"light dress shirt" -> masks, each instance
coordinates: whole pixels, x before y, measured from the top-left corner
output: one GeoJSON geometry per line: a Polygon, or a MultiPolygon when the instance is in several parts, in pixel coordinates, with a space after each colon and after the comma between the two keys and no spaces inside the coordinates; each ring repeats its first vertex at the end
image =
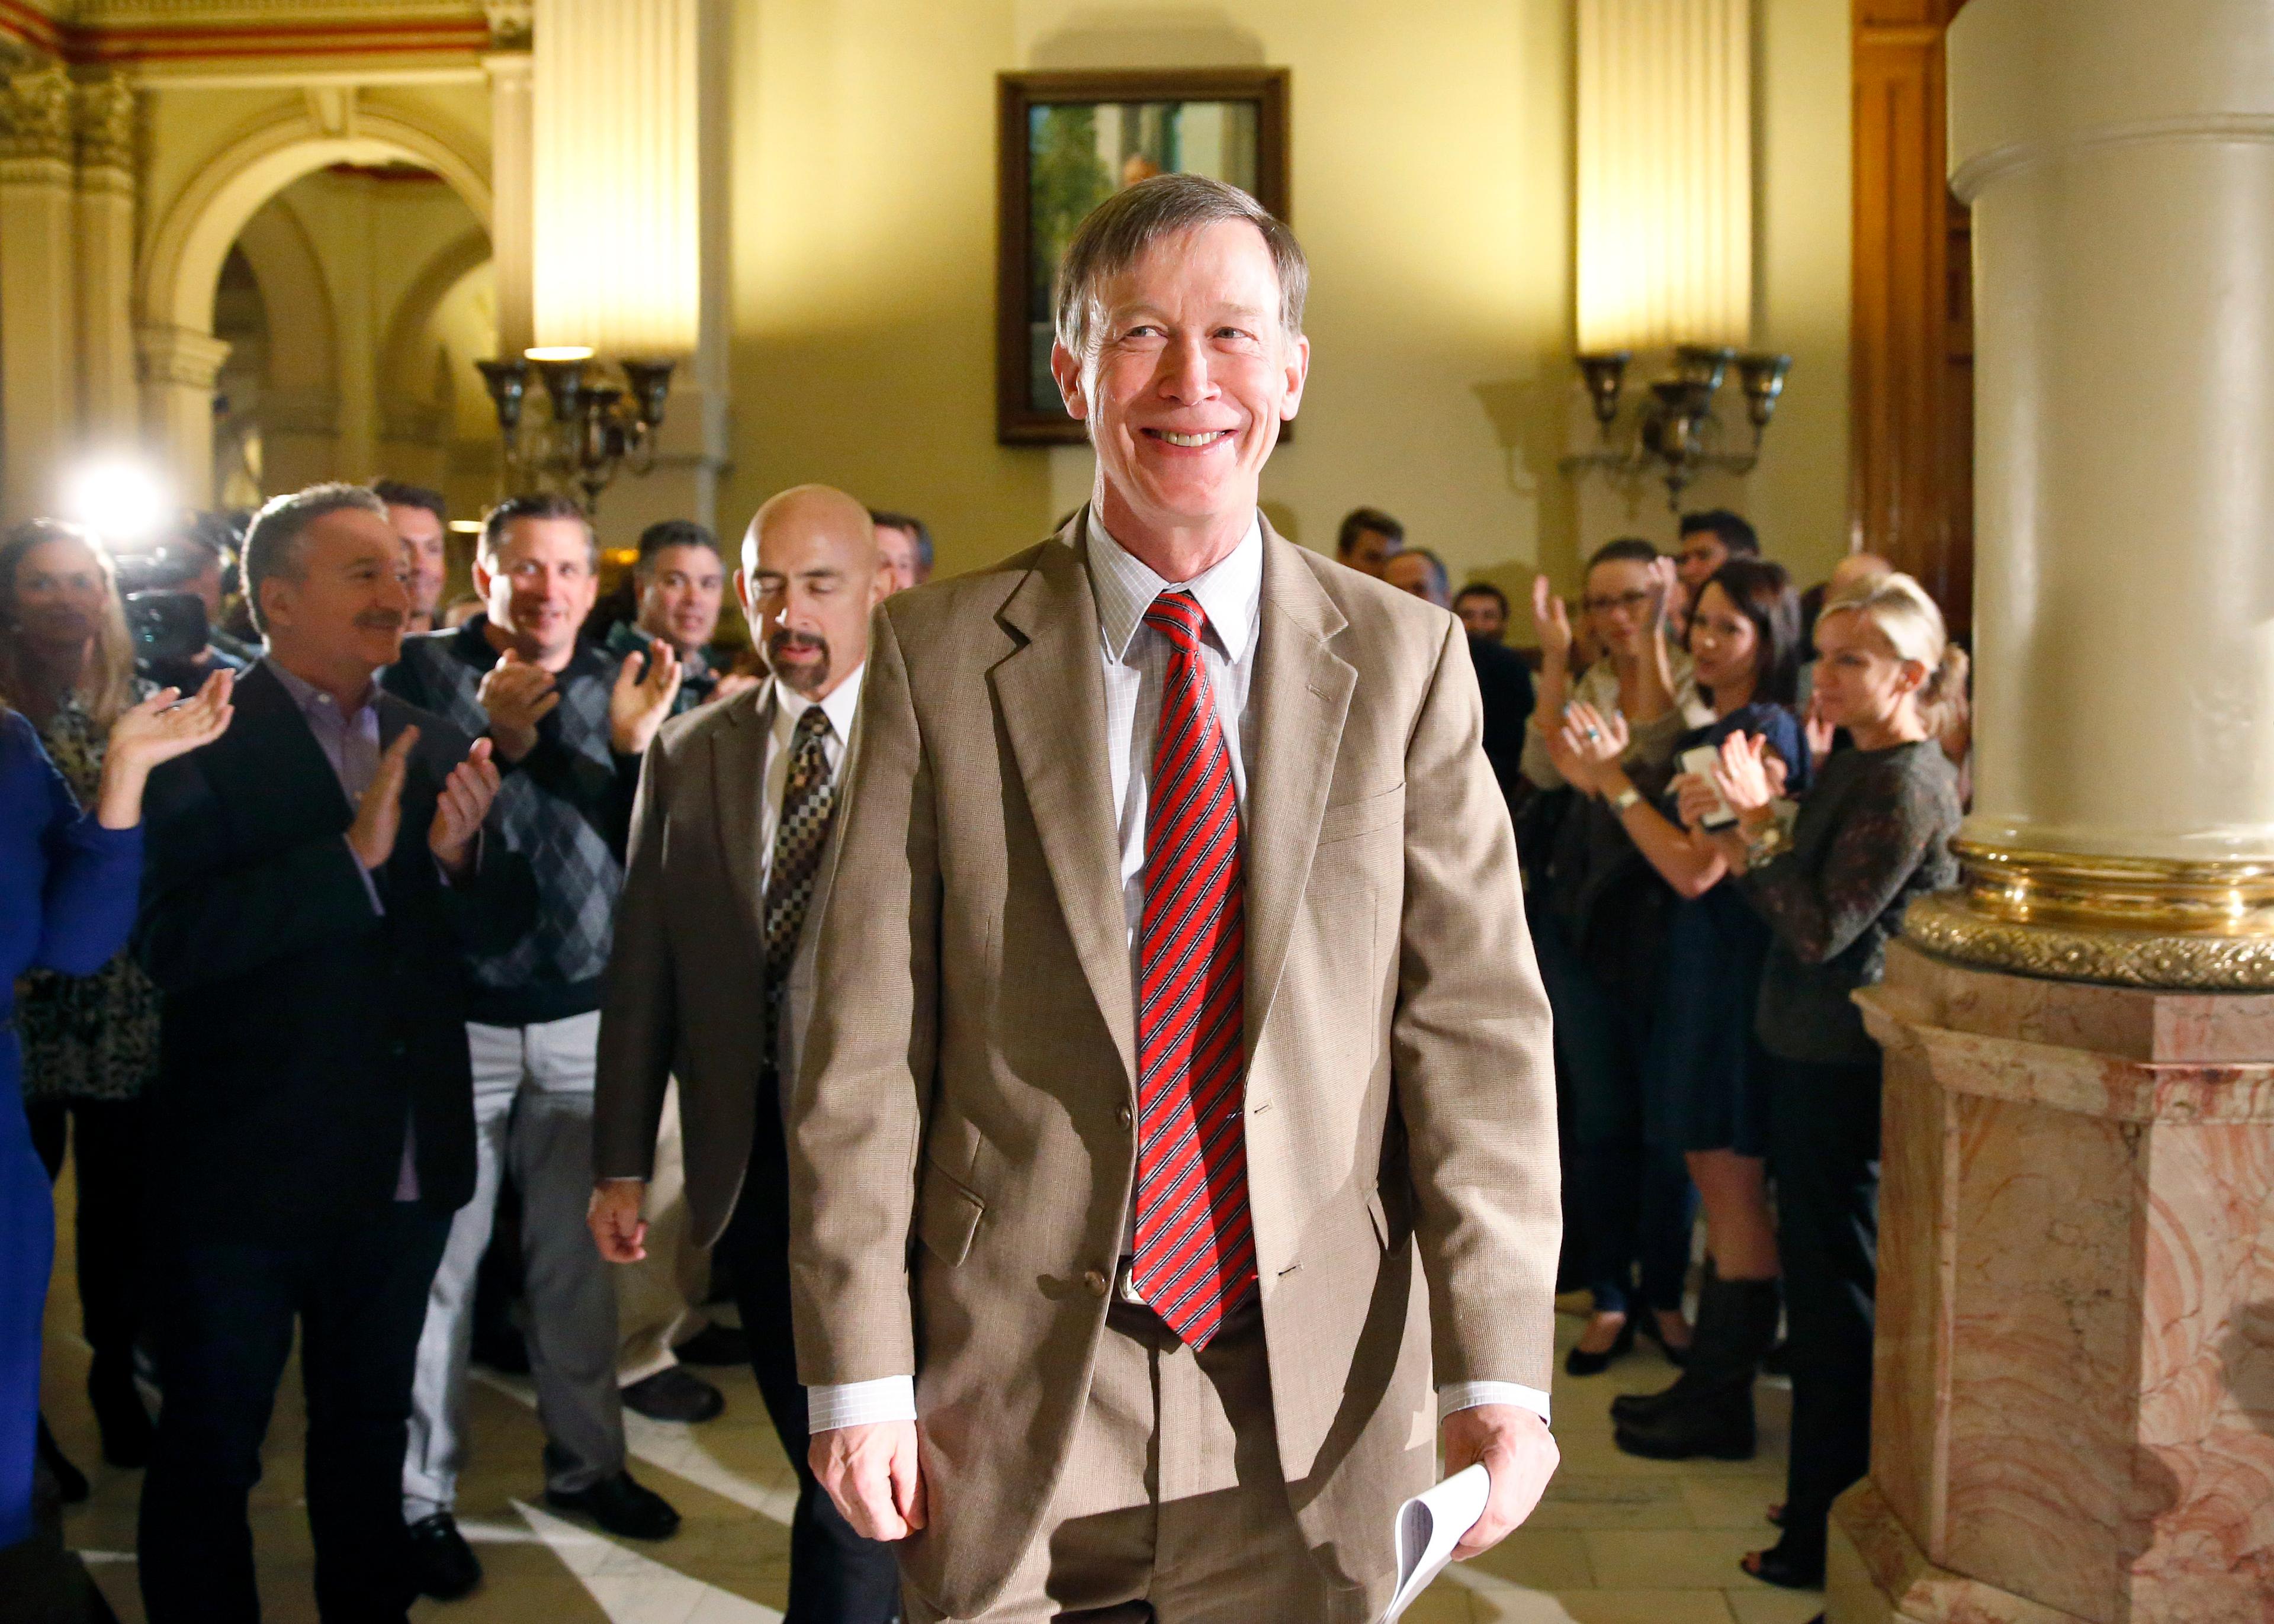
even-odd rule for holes
{"type": "MultiPolygon", "coordinates": [[[[1142,917],[1147,808],[1152,759],[1171,650],[1166,635],[1143,623],[1144,613],[1163,591],[1189,591],[1206,616],[1201,657],[1231,761],[1237,798],[1244,813],[1247,788],[1244,763],[1254,721],[1248,705],[1260,628],[1264,553],[1260,521],[1254,521],[1230,553],[1189,582],[1168,583],[1107,533],[1093,511],[1088,522],[1088,569],[1100,623],[1110,777],[1118,822],[1126,921],[1133,978],[1139,975],[1136,935],[1142,917]]],[[[916,1418],[912,1376],[901,1375],[809,1389],[809,1428],[816,1432],[845,1426],[916,1418]]],[[[1520,1383],[1472,1380],[1439,1388],[1439,1415],[1488,1403],[1517,1404],[1549,1419],[1549,1394],[1520,1383]]],[[[1134,1298],[1126,1267],[1118,1272],[1124,1295],[1134,1298]]],[[[1133,1236],[1134,1207],[1125,1224],[1125,1248],[1133,1236]]]]}
{"type": "MultiPolygon", "coordinates": [[[[809,700],[775,679],[762,713],[767,720],[758,838],[759,893],[762,900],[768,884],[798,726],[809,709],[820,708],[830,725],[822,742],[832,786],[840,781],[865,670],[865,661],[821,701],[809,700]]],[[[787,1021],[782,1021],[774,1034],[778,1074],[791,1075],[787,1021]]]]}
{"type": "MultiPolygon", "coordinates": [[[[377,775],[381,752],[380,726],[374,703],[378,690],[375,684],[367,689],[363,702],[351,714],[343,712],[332,695],[299,678],[272,658],[267,658],[267,668],[290,695],[328,762],[352,810],[377,775]]],[[[403,1151],[393,1199],[413,1202],[418,1199],[414,1120],[406,1120],[403,1151]]],[[[386,913],[375,883],[346,836],[343,836],[375,914],[386,913]]]]}

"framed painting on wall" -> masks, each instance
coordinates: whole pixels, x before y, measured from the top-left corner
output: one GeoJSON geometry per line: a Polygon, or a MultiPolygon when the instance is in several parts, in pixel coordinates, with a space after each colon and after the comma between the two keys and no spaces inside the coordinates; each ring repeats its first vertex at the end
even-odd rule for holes
{"type": "Polygon", "coordinates": [[[1084,431],[1065,411],[1049,366],[1053,332],[1052,296],[1057,268],[1076,225],[1101,201],[1126,185],[1163,172],[1200,173],[1240,186],[1282,220],[1288,218],[1288,71],[1283,68],[1005,73],[998,80],[998,439],[1006,444],[1081,443],[1084,431]]]}

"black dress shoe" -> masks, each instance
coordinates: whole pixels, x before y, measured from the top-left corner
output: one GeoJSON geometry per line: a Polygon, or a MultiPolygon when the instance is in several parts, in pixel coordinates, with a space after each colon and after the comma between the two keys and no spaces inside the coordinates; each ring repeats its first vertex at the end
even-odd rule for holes
{"type": "Polygon", "coordinates": [[[667,1538],[678,1530],[681,1515],[661,1497],[638,1485],[626,1471],[583,1491],[566,1492],[547,1489],[545,1499],[553,1508],[588,1515],[604,1531],[623,1538],[654,1540],[667,1538]]]}
{"type": "Polygon", "coordinates": [[[724,1410],[724,1398],[717,1387],[684,1368],[674,1365],[622,1388],[621,1395],[624,1406],[650,1419],[680,1423],[698,1423],[713,1418],[724,1410]]]}
{"type": "Polygon", "coordinates": [[[1588,1352],[1575,1344],[1567,1354],[1564,1366],[1567,1373],[1577,1378],[1600,1374],[1615,1361],[1631,1352],[1637,1334],[1636,1321],[1630,1314],[1615,1335],[1615,1341],[1608,1349],[1600,1352],[1588,1352]]]}
{"type": "Polygon", "coordinates": [[[438,1600],[455,1600],[471,1593],[480,1583],[484,1575],[480,1562],[457,1528],[451,1513],[437,1513],[409,1524],[405,1530],[412,1581],[421,1594],[438,1600]]]}
{"type": "Polygon", "coordinates": [[[46,1469],[54,1480],[60,1502],[67,1506],[86,1502],[91,1492],[87,1478],[63,1453],[41,1415],[36,1425],[35,1456],[37,1463],[46,1469]]]}
{"type": "Polygon", "coordinates": [[[1750,1575],[1781,1588],[1801,1590],[1821,1590],[1825,1582],[1825,1554],[1820,1546],[1812,1553],[1803,1550],[1789,1533],[1773,1547],[1754,1553],[1740,1564],[1750,1575]]]}
{"type": "Polygon", "coordinates": [[[741,1329],[713,1322],[695,1335],[678,1344],[672,1351],[681,1365],[708,1367],[740,1367],[748,1365],[750,1359],[749,1343],[741,1329]]]}
{"type": "Polygon", "coordinates": [[[131,1469],[147,1465],[154,1431],[135,1384],[132,1357],[97,1356],[91,1367],[87,1384],[90,1401],[99,1429],[102,1456],[110,1465],[131,1469]]]}

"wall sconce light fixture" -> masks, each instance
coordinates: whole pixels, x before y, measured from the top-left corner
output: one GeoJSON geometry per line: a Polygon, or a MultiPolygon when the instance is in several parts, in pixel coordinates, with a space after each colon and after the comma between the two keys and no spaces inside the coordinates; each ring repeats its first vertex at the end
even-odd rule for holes
{"type": "Polygon", "coordinates": [[[627,387],[618,387],[593,375],[593,350],[588,346],[550,346],[527,350],[523,357],[478,360],[495,411],[503,444],[507,482],[513,489],[572,485],[581,490],[585,511],[595,515],[600,494],[623,468],[643,476],[654,467],[655,440],[665,416],[674,361],[626,359],[619,363],[627,387]],[[532,372],[549,409],[549,421],[523,434],[532,372]]]}
{"type": "Polygon", "coordinates": [[[1743,476],[1756,467],[1766,428],[1773,418],[1792,363],[1789,355],[1743,354],[1726,347],[1685,344],[1675,347],[1674,376],[1650,384],[1651,400],[1622,418],[1621,407],[1631,351],[1624,350],[1578,356],[1577,361],[1600,434],[1597,448],[1562,459],[1560,468],[1573,477],[1600,469],[1615,480],[1634,480],[1654,475],[1665,482],[1670,508],[1679,510],[1682,491],[1706,469],[1743,476]],[[1721,449],[1721,425],[1712,406],[1731,365],[1736,368],[1751,430],[1751,446],[1742,453],[1721,449]]]}

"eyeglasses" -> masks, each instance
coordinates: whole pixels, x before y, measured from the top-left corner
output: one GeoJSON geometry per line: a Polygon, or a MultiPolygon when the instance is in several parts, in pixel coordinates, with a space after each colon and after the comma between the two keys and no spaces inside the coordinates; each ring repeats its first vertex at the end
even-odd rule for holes
{"type": "Polygon", "coordinates": [[[1637,611],[1652,603],[1655,596],[1652,591],[1638,590],[1610,597],[1589,597],[1582,599],[1582,607],[1591,613],[1608,613],[1617,610],[1637,611]]]}

